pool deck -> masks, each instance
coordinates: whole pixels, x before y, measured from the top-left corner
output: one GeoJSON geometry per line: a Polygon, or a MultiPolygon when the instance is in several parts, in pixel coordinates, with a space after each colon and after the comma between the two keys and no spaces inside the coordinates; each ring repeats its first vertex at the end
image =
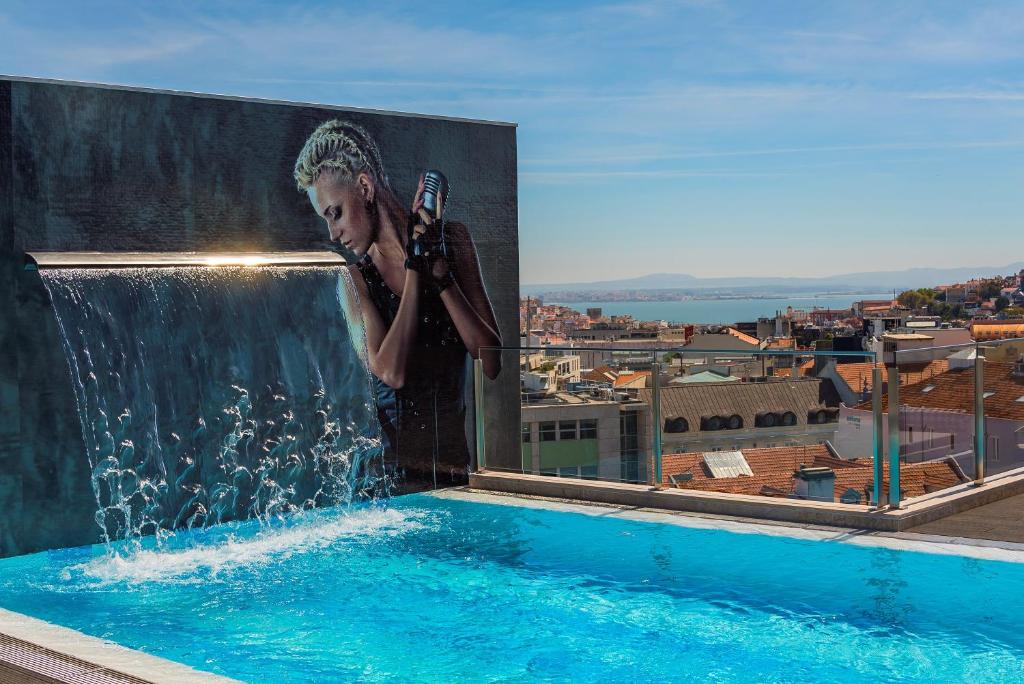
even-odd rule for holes
{"type": "Polygon", "coordinates": [[[0,608],[0,682],[6,684],[239,684],[236,680],[196,670],[185,665],[135,650],[70,629],[0,608]]]}
{"type": "Polygon", "coordinates": [[[908,532],[964,539],[996,541],[1024,544],[1024,495],[1017,495],[1002,500],[959,513],[925,524],[909,528],[908,532]]]}

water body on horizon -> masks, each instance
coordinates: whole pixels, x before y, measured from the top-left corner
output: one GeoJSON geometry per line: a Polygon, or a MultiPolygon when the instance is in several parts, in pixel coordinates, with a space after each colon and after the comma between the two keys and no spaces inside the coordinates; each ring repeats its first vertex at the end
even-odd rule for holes
{"type": "Polygon", "coordinates": [[[638,301],[574,302],[566,303],[551,301],[546,304],[562,304],[585,314],[587,308],[601,308],[604,316],[628,314],[639,320],[664,320],[672,323],[731,324],[742,321],[755,321],[760,317],[773,317],[777,311],[785,312],[788,307],[810,311],[815,308],[847,309],[855,302],[870,299],[887,299],[892,297],[892,293],[812,295],[802,297],[705,299],[671,301],[638,301]]]}

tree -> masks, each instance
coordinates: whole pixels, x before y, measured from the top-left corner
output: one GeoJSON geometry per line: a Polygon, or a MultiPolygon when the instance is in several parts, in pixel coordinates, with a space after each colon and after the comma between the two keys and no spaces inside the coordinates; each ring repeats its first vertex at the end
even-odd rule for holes
{"type": "Polygon", "coordinates": [[[1010,306],[1003,309],[1002,314],[1007,318],[1013,318],[1024,317],[1024,307],[1010,306]]]}
{"type": "Polygon", "coordinates": [[[918,310],[923,308],[933,300],[933,291],[925,289],[918,290],[908,290],[901,293],[898,297],[898,301],[901,305],[913,310],[918,310]]]}
{"type": "Polygon", "coordinates": [[[998,296],[1002,288],[1002,284],[1000,281],[988,280],[978,289],[978,295],[983,299],[990,299],[998,296]]]}
{"type": "Polygon", "coordinates": [[[1003,296],[999,296],[996,300],[995,305],[996,311],[1000,312],[1006,309],[1010,305],[1010,301],[1007,297],[1003,296]]]}

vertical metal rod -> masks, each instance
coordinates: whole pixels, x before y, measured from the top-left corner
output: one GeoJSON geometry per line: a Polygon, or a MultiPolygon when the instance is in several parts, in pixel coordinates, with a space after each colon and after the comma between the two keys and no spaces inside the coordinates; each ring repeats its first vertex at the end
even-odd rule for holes
{"type": "Polygon", "coordinates": [[[901,437],[899,408],[899,368],[895,365],[890,365],[888,369],[888,425],[889,465],[889,503],[891,508],[899,508],[900,504],[900,441],[901,437]]]}
{"type": "Polygon", "coordinates": [[[974,382],[974,450],[975,472],[975,484],[979,485],[984,484],[986,460],[985,446],[986,442],[984,404],[984,359],[981,348],[977,346],[976,350],[974,382]]]}
{"type": "Polygon", "coordinates": [[[482,362],[479,358],[473,360],[474,388],[474,416],[476,439],[476,472],[482,471],[485,467],[485,426],[483,377],[482,362]]]}
{"type": "Polygon", "coordinates": [[[660,370],[655,351],[653,355],[652,368],[652,399],[653,445],[654,464],[653,485],[660,488],[662,481],[662,426],[660,389],[661,391],[660,370]]]}
{"type": "Polygon", "coordinates": [[[884,429],[882,403],[883,390],[883,378],[882,369],[875,365],[872,371],[873,455],[874,497],[874,504],[876,508],[882,507],[882,483],[884,475],[883,468],[884,456],[884,429]]]}

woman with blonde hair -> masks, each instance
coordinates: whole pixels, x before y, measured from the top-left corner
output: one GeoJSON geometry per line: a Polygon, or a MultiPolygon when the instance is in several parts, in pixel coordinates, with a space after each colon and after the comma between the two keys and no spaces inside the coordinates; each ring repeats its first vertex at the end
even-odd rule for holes
{"type": "Polygon", "coordinates": [[[364,128],[348,121],[333,120],[323,123],[310,135],[296,161],[294,175],[299,189],[306,192],[317,214],[325,220],[331,239],[360,258],[350,269],[359,297],[366,334],[368,364],[375,379],[378,413],[382,427],[386,458],[408,474],[432,477],[436,485],[439,465],[448,466],[451,479],[459,479],[470,460],[465,434],[465,385],[467,355],[482,360],[484,373],[494,379],[500,370],[500,353],[481,350],[501,346],[496,320],[482,280],[475,247],[466,226],[455,222],[444,223],[444,250],[436,248],[441,225],[423,209],[424,179],[421,175],[410,212],[402,206],[391,187],[377,145],[364,128]]]}

